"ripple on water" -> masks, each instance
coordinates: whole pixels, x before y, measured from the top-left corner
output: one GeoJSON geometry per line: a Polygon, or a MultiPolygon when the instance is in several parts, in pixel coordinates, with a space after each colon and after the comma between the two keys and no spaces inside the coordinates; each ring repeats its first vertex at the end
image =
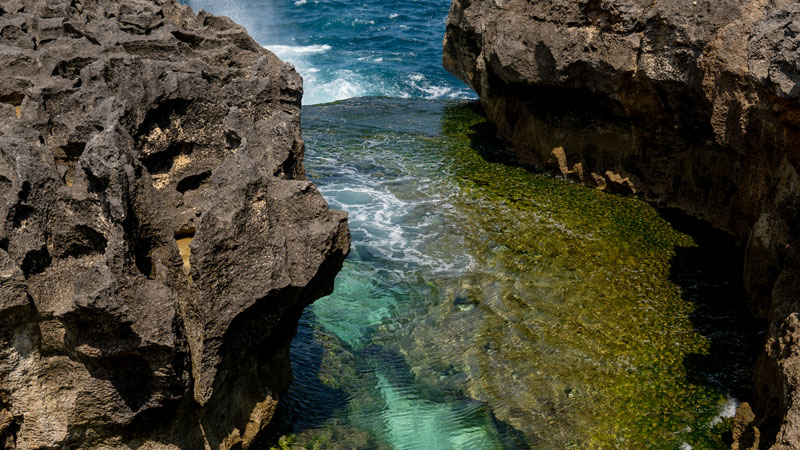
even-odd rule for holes
{"type": "MultiPolygon", "coordinates": [[[[719,433],[729,422],[717,416],[731,401],[719,384],[711,383],[720,373],[740,370],[741,362],[731,357],[727,365],[695,371],[688,362],[709,358],[711,329],[698,333],[690,319],[697,314],[689,292],[675,284],[672,264],[677,250],[697,248],[692,238],[672,228],[653,208],[636,200],[610,196],[560,180],[496,163],[479,131],[484,120],[465,104],[391,99],[362,99],[304,109],[304,125],[309,173],[333,207],[349,210],[354,248],[337,280],[335,293],[309,307],[299,336],[292,348],[296,366],[304,378],[295,383],[284,406],[296,414],[293,443],[324,448],[460,449],[539,448],[722,448],[719,433]],[[308,404],[331,413],[311,423],[302,421],[308,404]],[[343,435],[360,436],[357,443],[343,435]]],[[[707,283],[702,276],[680,286],[707,283]]]]}
{"type": "Polygon", "coordinates": [[[290,62],[304,78],[303,104],[319,104],[355,97],[376,95],[398,97],[439,98],[474,98],[475,94],[441,67],[441,48],[449,2],[438,0],[414,0],[402,2],[388,2],[381,0],[367,0],[356,2],[324,0],[182,0],[197,10],[206,9],[214,13],[228,16],[246,27],[255,40],[285,61],[290,62]]]}

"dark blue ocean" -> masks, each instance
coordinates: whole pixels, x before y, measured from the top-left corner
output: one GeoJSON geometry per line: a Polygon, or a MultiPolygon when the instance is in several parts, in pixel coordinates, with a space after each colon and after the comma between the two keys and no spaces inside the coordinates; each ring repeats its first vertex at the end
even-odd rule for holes
{"type": "Polygon", "coordinates": [[[305,81],[302,116],[306,171],[332,208],[348,211],[353,244],[332,294],[306,308],[290,351],[295,380],[285,395],[262,448],[439,450],[486,449],[724,449],[719,434],[738,405],[731,388],[745,371],[736,342],[743,340],[732,306],[738,291],[718,269],[727,263],[707,262],[699,251],[679,265],[677,248],[700,249],[691,237],[672,228],[652,206],[500,163],[508,158],[476,104],[474,93],[441,67],[441,50],[450,0],[182,0],[194,8],[228,16],[245,27],[259,43],[293,64],[305,81]]]}
{"type": "Polygon", "coordinates": [[[437,99],[455,99],[474,98],[474,93],[441,67],[441,52],[446,18],[450,4],[448,0],[350,1],[322,0],[188,0],[195,10],[201,9],[227,16],[246,27],[256,40],[284,60],[292,63],[304,79],[304,104],[320,104],[354,97],[373,96],[437,99]]]}

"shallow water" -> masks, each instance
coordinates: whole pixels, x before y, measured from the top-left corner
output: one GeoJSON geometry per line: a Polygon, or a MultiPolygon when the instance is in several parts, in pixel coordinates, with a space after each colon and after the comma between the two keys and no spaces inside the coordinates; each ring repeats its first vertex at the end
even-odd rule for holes
{"type": "Polygon", "coordinates": [[[294,65],[304,78],[303,120],[307,173],[333,207],[349,211],[353,245],[332,295],[313,304],[303,315],[292,350],[295,381],[282,401],[274,432],[262,443],[266,448],[457,449],[535,448],[707,449],[726,448],[721,436],[736,405],[752,350],[744,345],[759,329],[742,329],[739,255],[733,247],[701,236],[643,202],[610,195],[514,167],[490,137],[493,133],[468,99],[475,95],[441,68],[441,46],[449,0],[358,1],[332,0],[185,0],[191,7],[229,16],[246,27],[257,41],[294,65]],[[318,105],[335,100],[376,95],[392,98],[363,98],[318,105]]]}
{"type": "Polygon", "coordinates": [[[618,197],[497,162],[505,157],[485,135],[486,123],[471,104],[461,102],[367,98],[303,108],[307,172],[334,208],[348,210],[354,245],[331,295],[314,303],[305,313],[292,349],[296,380],[282,403],[285,425],[283,443],[306,448],[484,449],[517,448],[723,448],[721,412],[730,415],[734,402],[727,394],[746,367],[734,317],[727,327],[707,326],[701,334],[693,323],[708,323],[712,309],[701,307],[712,292],[735,304],[726,285],[737,273],[709,276],[704,263],[676,274],[679,253],[703,254],[714,249],[699,248],[692,237],[674,229],[654,208],[638,200],[618,197]],[[722,339],[730,348],[712,351],[713,343],[722,339]]]}

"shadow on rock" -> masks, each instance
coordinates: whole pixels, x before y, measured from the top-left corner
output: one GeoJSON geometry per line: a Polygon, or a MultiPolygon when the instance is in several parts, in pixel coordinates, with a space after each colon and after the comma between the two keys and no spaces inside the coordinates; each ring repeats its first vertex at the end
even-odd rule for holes
{"type": "Polygon", "coordinates": [[[711,387],[740,401],[745,401],[752,398],[751,373],[760,349],[766,324],[751,314],[747,307],[745,290],[742,279],[743,267],[743,249],[735,244],[732,238],[723,232],[714,229],[708,224],[674,209],[662,209],[658,212],[677,230],[691,236],[697,245],[696,247],[677,247],[670,268],[670,281],[680,287],[684,299],[693,303],[695,308],[690,318],[695,329],[710,341],[709,354],[691,354],[685,358],[684,363],[690,382],[711,387]]]}
{"type": "Polygon", "coordinates": [[[281,397],[273,420],[260,438],[254,442],[254,449],[269,449],[277,445],[282,435],[296,434],[322,427],[341,409],[347,406],[348,396],[344,390],[326,385],[322,380],[322,367],[326,349],[322,342],[317,338],[314,327],[308,324],[315,322],[312,310],[305,310],[291,345],[291,363],[294,379],[286,393],[281,397]]]}
{"type": "MultiPolygon", "coordinates": [[[[515,166],[521,165],[517,160],[513,153],[507,148],[498,136],[495,127],[488,121],[484,120],[476,123],[470,126],[468,136],[470,142],[470,146],[483,158],[487,161],[493,163],[498,163],[515,166]]],[[[445,110],[445,120],[448,120],[447,115],[459,114],[458,110],[462,108],[480,116],[485,118],[485,114],[480,104],[476,101],[463,104],[445,110]]],[[[529,167],[525,167],[527,168],[535,171],[535,168],[529,167]]]]}

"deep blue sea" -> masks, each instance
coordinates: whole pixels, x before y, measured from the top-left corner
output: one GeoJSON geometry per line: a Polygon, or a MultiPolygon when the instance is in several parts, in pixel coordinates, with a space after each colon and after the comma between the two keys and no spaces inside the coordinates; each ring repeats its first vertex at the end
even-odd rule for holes
{"type": "Polygon", "coordinates": [[[291,62],[304,79],[304,104],[320,104],[354,97],[373,96],[437,99],[456,99],[475,98],[474,93],[441,67],[442,40],[450,2],[446,0],[376,0],[358,1],[336,0],[188,0],[195,10],[201,9],[227,16],[246,27],[255,40],[272,51],[282,59],[291,62]]]}
{"type": "Polygon", "coordinates": [[[488,449],[725,449],[720,436],[737,405],[735,387],[746,369],[736,302],[741,289],[732,281],[739,273],[733,258],[714,260],[701,242],[673,228],[653,207],[639,200],[614,196],[507,164],[508,158],[474,100],[476,95],[441,67],[441,51],[449,0],[183,0],[194,8],[228,16],[244,26],[258,42],[295,66],[305,80],[302,116],[306,172],[333,208],[348,211],[353,243],[332,295],[314,302],[303,314],[291,352],[295,380],[283,398],[264,448],[437,450],[488,449]]]}

